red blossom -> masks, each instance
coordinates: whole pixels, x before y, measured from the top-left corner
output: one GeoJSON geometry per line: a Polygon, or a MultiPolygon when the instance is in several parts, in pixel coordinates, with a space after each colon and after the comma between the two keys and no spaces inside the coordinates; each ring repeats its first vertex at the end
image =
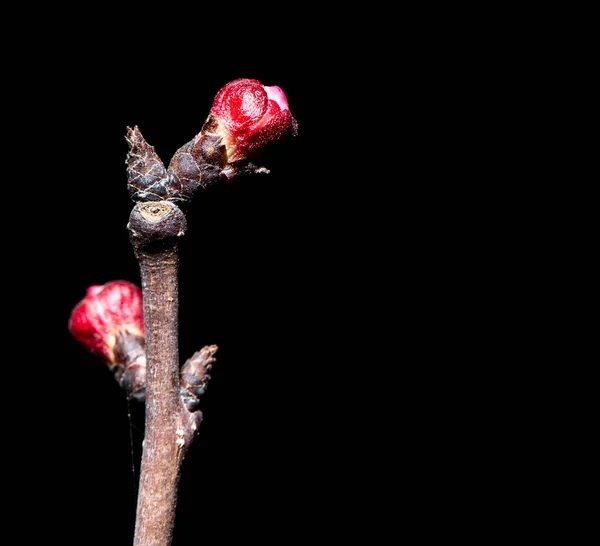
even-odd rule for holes
{"type": "Polygon", "coordinates": [[[127,334],[143,338],[144,334],[142,290],[134,284],[123,280],[109,281],[103,285],[94,285],[89,287],[84,298],[74,307],[69,318],[68,327],[71,334],[91,353],[103,359],[110,368],[117,364],[114,351],[118,334],[127,334]]]}
{"type": "Polygon", "coordinates": [[[265,86],[258,80],[241,78],[229,82],[217,93],[210,112],[218,122],[219,132],[223,138],[227,149],[227,155],[230,162],[256,158],[272,144],[288,133],[295,135],[297,131],[297,123],[291,114],[286,96],[282,89],[276,86],[265,86]]]}

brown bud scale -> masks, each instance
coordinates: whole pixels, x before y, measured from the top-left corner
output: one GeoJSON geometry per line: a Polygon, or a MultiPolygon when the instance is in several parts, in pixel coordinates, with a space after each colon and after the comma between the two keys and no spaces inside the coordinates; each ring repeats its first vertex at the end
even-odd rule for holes
{"type": "Polygon", "coordinates": [[[126,139],[130,149],[126,161],[128,182],[127,186],[130,197],[137,202],[160,201],[170,201],[180,206],[188,204],[197,192],[221,180],[231,177],[232,170],[227,162],[227,152],[220,136],[211,131],[216,124],[210,115],[205,123],[201,132],[193,139],[179,148],[173,156],[167,170],[153,147],[149,145],[142,135],[138,127],[128,128],[126,139]]]}

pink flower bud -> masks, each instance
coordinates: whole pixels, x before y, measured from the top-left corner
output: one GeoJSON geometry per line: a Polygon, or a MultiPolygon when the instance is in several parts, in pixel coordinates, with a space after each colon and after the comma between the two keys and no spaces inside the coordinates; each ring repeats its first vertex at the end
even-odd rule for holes
{"type": "Polygon", "coordinates": [[[110,368],[123,365],[123,339],[138,339],[136,345],[143,346],[144,340],[143,306],[141,289],[129,282],[121,280],[115,280],[102,285],[93,285],[88,288],[85,296],[72,310],[68,323],[68,328],[71,334],[91,353],[101,358],[110,368]]]}
{"type": "Polygon", "coordinates": [[[291,114],[286,96],[282,89],[276,86],[265,86],[257,80],[240,78],[229,82],[216,95],[210,113],[217,122],[217,128],[215,132],[221,136],[226,147],[228,161],[232,162],[256,158],[272,144],[288,133],[295,137],[297,130],[297,123],[291,114]]]}

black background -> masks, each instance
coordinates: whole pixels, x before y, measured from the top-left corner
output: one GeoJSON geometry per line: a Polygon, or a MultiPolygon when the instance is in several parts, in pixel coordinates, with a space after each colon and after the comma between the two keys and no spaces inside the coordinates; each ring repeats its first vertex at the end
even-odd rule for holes
{"type": "Polygon", "coordinates": [[[201,403],[205,421],[183,465],[174,546],[253,540],[278,541],[363,537],[371,541],[399,520],[418,526],[452,491],[442,483],[457,476],[449,470],[461,425],[462,402],[447,390],[457,371],[448,369],[446,355],[464,356],[465,340],[471,339],[456,305],[464,294],[454,281],[462,266],[465,227],[459,187],[447,184],[462,156],[448,153],[449,141],[457,139],[448,102],[453,85],[437,55],[423,61],[427,45],[411,43],[400,55],[382,35],[365,34],[359,25],[342,38],[331,35],[331,22],[306,22],[293,27],[288,19],[268,29],[251,25],[239,33],[230,26],[207,24],[202,28],[171,13],[160,23],[106,21],[100,32],[81,22],[41,37],[29,28],[26,35],[37,47],[13,60],[12,96],[5,104],[14,121],[5,196],[13,208],[6,227],[6,268],[10,281],[7,297],[7,385],[15,397],[6,413],[7,447],[24,475],[11,490],[12,508],[28,515],[17,527],[23,542],[120,545],[132,544],[144,407],[127,401],[105,365],[82,348],[67,332],[69,314],[90,285],[122,278],[139,284],[139,270],[125,229],[132,205],[126,190],[126,129],[137,125],[164,163],[200,130],[217,91],[229,81],[243,76],[283,88],[299,128],[297,139],[280,143],[262,157],[271,174],[243,177],[199,193],[188,213],[188,231],[180,246],[180,356],[182,361],[207,343],[219,346],[211,383],[201,403]]]}

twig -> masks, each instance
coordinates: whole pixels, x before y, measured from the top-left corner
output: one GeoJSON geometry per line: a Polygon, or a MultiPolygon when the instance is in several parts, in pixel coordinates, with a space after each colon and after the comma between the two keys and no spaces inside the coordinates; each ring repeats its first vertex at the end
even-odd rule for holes
{"type": "Polygon", "coordinates": [[[178,342],[178,290],[179,240],[186,233],[187,223],[183,210],[199,191],[222,181],[246,174],[270,173],[268,169],[253,163],[265,150],[284,137],[297,136],[297,121],[292,117],[285,93],[278,86],[265,86],[257,80],[239,78],[228,83],[218,92],[201,130],[194,138],[177,150],[166,168],[152,146],[147,143],[137,127],[127,129],[127,190],[135,205],[131,212],[128,225],[130,240],[140,267],[142,290],[127,281],[119,280],[88,287],[85,298],[74,308],[69,320],[69,330],[87,349],[105,362],[129,397],[145,403],[145,428],[134,540],[134,546],[170,546],[173,538],[178,489],[183,458],[200,426],[202,414],[198,407],[210,377],[209,372],[215,361],[216,345],[206,346],[192,355],[180,369],[178,342]]]}
{"type": "Polygon", "coordinates": [[[239,79],[230,82],[219,91],[201,130],[193,139],[177,150],[166,168],[152,146],[145,141],[138,128],[128,128],[127,139],[130,148],[127,159],[128,192],[136,204],[131,212],[128,226],[130,237],[141,270],[144,324],[146,343],[146,421],[134,541],[134,546],[170,546],[172,542],[181,466],[184,455],[199,427],[202,418],[198,399],[204,392],[217,347],[213,345],[198,351],[179,369],[178,339],[178,242],[186,230],[186,218],[180,207],[185,208],[199,191],[219,182],[245,174],[270,172],[253,162],[264,150],[285,136],[297,136],[297,123],[291,114],[286,96],[278,86],[265,86],[257,80],[239,79]]]}
{"type": "Polygon", "coordinates": [[[178,334],[178,241],[186,232],[186,220],[182,211],[172,202],[161,201],[137,204],[132,210],[128,226],[131,242],[138,260],[141,274],[146,342],[147,371],[146,384],[146,420],[134,541],[134,546],[169,546],[172,542],[181,466],[185,452],[201,420],[201,412],[187,412],[180,397],[178,334]]]}

